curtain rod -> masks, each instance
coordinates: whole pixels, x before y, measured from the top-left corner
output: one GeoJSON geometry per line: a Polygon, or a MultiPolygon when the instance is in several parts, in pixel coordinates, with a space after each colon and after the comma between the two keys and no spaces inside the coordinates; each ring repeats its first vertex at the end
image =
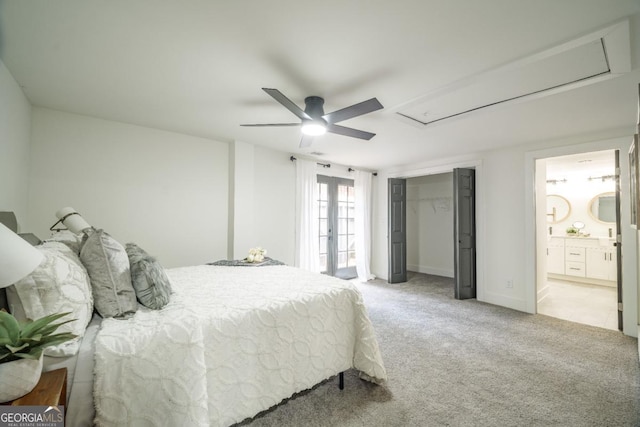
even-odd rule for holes
{"type": "MultiPolygon", "coordinates": [[[[352,172],[356,170],[350,167],[348,168],[348,172],[352,172]]],[[[379,174],[376,172],[372,172],[373,177],[374,176],[376,176],[379,174]]]]}
{"type": "MultiPolygon", "coordinates": [[[[318,162],[317,161],[317,165],[319,165],[325,168],[330,168],[331,166],[332,165],[328,163],[326,164],[318,162]]],[[[292,155],[289,160],[293,162],[294,161],[298,159],[292,155]]]]}
{"type": "MultiPolygon", "coordinates": [[[[330,168],[331,166],[331,164],[326,164],[318,162],[317,163],[317,164],[326,168],[330,168]]],[[[294,161],[298,159],[292,155],[293,156],[290,156],[289,160],[293,162],[294,161]]],[[[349,172],[352,172],[356,170],[350,167],[346,170],[349,172]]],[[[373,176],[377,176],[378,174],[377,172],[373,172],[372,174],[373,176]]]]}

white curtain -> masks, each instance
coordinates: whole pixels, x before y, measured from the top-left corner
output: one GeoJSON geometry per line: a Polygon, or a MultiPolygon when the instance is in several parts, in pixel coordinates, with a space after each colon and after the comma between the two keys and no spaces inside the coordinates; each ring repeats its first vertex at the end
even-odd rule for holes
{"type": "Polygon", "coordinates": [[[317,177],[316,170],[317,166],[315,162],[298,159],[296,162],[296,242],[295,265],[300,268],[315,272],[320,272],[319,253],[319,227],[318,223],[319,211],[317,177]]]}
{"type": "Polygon", "coordinates": [[[359,280],[364,282],[376,278],[371,273],[370,268],[371,252],[372,192],[372,174],[368,172],[356,170],[354,182],[355,198],[355,238],[356,260],[356,268],[359,280]]]}

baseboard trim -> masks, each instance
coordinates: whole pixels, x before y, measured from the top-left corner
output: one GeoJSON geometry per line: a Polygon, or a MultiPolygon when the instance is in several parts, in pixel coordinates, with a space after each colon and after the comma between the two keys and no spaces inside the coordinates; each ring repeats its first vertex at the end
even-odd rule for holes
{"type": "Polygon", "coordinates": [[[407,264],[407,270],[409,271],[440,276],[445,277],[454,278],[454,274],[453,270],[444,269],[426,266],[414,265],[407,264]]]}
{"type": "Polygon", "coordinates": [[[563,275],[552,273],[548,273],[548,278],[560,280],[573,282],[590,284],[609,287],[617,287],[617,281],[610,281],[606,280],[596,279],[585,277],[580,277],[567,275],[563,275]]]}
{"type": "Polygon", "coordinates": [[[485,292],[485,298],[481,301],[488,303],[501,306],[523,312],[528,312],[525,300],[520,298],[516,298],[492,292],[485,292]]]}

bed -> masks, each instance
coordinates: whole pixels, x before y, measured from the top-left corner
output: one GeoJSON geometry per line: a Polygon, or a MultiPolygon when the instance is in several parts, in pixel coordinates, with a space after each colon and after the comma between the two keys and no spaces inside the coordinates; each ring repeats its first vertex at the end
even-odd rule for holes
{"type": "MultiPolygon", "coordinates": [[[[84,327],[75,354],[46,358],[45,369],[54,369],[63,365],[70,370],[68,391],[67,426],[97,425],[104,426],[146,425],[227,426],[251,418],[297,393],[352,368],[356,369],[364,380],[380,383],[386,381],[386,374],[372,325],[368,317],[361,294],[353,283],[287,266],[234,267],[230,266],[200,265],[164,270],[172,289],[168,303],[159,309],[150,309],[139,303],[134,313],[117,318],[93,314],[79,322],[84,327]]],[[[50,243],[49,247],[60,247],[60,243],[50,243]]]]}

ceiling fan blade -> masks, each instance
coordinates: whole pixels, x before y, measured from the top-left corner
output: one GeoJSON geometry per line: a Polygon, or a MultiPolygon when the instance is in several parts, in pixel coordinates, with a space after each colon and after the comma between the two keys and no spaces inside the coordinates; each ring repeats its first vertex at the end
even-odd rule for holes
{"type": "Polygon", "coordinates": [[[301,123],[281,123],[275,124],[268,123],[264,124],[240,124],[240,126],[249,127],[279,127],[290,126],[288,127],[297,126],[301,126],[301,123]]]}
{"type": "Polygon", "coordinates": [[[309,135],[303,134],[301,139],[299,147],[302,148],[303,148],[307,147],[311,145],[314,139],[314,137],[309,135]]]}
{"type": "Polygon", "coordinates": [[[376,134],[368,132],[346,127],[334,124],[329,123],[327,126],[327,132],[329,132],[346,136],[367,140],[369,140],[375,136],[376,134]]]}
{"type": "Polygon", "coordinates": [[[373,98],[324,115],[323,118],[330,123],[337,123],[351,118],[369,113],[384,108],[377,98],[373,98]]]}
{"type": "Polygon", "coordinates": [[[300,108],[294,103],[290,100],[277,89],[266,88],[262,88],[265,92],[271,96],[300,119],[310,119],[312,118],[308,115],[300,108]]]}

